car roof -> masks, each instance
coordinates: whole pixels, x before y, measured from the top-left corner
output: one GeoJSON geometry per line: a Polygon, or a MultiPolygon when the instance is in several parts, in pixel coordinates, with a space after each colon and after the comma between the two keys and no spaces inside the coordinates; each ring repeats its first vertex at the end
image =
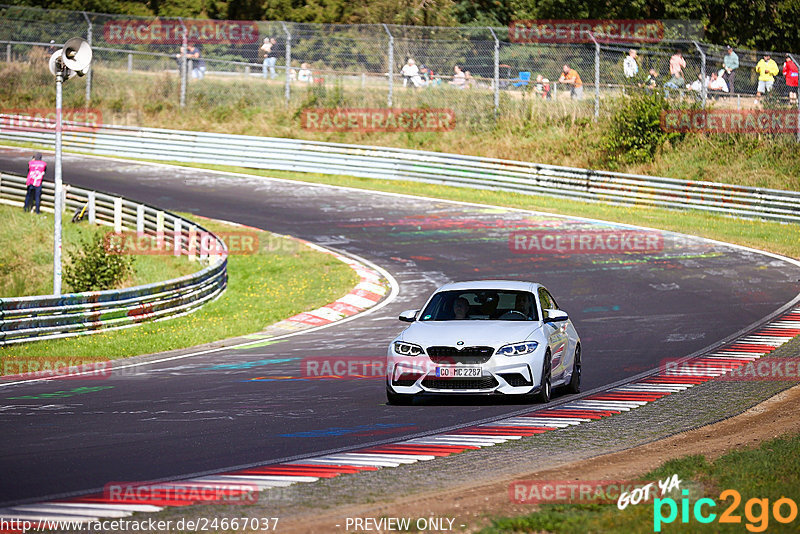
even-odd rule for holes
{"type": "Polygon", "coordinates": [[[534,292],[541,284],[533,282],[523,281],[499,280],[477,280],[473,281],[465,281],[446,284],[440,287],[436,292],[456,290],[510,290],[534,292]]]}

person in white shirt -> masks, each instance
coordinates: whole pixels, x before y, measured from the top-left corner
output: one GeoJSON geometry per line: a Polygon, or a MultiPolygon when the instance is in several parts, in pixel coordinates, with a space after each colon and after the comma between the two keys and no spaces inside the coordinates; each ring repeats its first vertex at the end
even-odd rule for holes
{"type": "Polygon", "coordinates": [[[301,64],[300,69],[297,74],[297,80],[300,82],[304,82],[308,83],[312,81],[312,72],[310,69],[310,64],[306,62],[301,64]]]}
{"type": "Polygon", "coordinates": [[[409,58],[407,62],[401,70],[401,74],[402,74],[404,78],[403,82],[405,87],[410,82],[413,87],[420,87],[423,85],[423,81],[419,74],[419,69],[415,62],[412,58],[409,58]]]}
{"type": "Polygon", "coordinates": [[[464,89],[466,85],[466,78],[464,73],[459,65],[454,65],[454,74],[451,81],[447,82],[450,84],[460,89],[464,89]]]}
{"type": "Polygon", "coordinates": [[[638,73],[639,68],[636,60],[637,58],[637,53],[635,49],[630,49],[628,54],[625,58],[623,62],[623,68],[624,76],[629,79],[634,78],[638,73]]]}
{"type": "Polygon", "coordinates": [[[708,89],[712,91],[719,91],[727,93],[728,91],[728,86],[726,82],[723,77],[719,76],[717,72],[712,72],[710,79],[708,83],[708,89]]]}

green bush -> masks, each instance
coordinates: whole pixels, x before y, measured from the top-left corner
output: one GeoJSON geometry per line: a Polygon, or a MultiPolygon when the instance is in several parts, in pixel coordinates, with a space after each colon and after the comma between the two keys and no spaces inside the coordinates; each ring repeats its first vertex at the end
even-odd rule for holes
{"type": "Polygon", "coordinates": [[[638,92],[623,98],[612,115],[603,137],[602,148],[607,163],[614,168],[623,164],[649,163],[665,142],[682,138],[683,134],[664,131],[661,127],[661,112],[669,109],[669,103],[660,92],[638,92]]]}
{"type": "Polygon", "coordinates": [[[112,289],[119,286],[128,276],[133,275],[133,257],[115,253],[114,243],[105,239],[106,233],[97,233],[88,240],[80,239],[80,249],[69,252],[70,263],[64,266],[64,281],[76,292],[80,292],[112,289]]]}

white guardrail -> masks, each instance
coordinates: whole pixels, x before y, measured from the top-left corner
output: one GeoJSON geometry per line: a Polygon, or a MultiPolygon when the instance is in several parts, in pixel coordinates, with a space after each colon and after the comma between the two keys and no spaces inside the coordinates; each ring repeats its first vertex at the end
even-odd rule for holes
{"type": "MultiPolygon", "coordinates": [[[[618,173],[471,156],[403,149],[213,133],[117,126],[93,126],[77,123],[66,123],[63,140],[65,148],[89,153],[156,160],[216,164],[275,170],[295,171],[436,183],[469,188],[490,189],[628,205],[657,206],[680,209],[694,209],[752,218],[760,218],[788,222],[800,222],[800,192],[748,187],[717,183],[618,173]]],[[[38,126],[21,120],[19,116],[0,114],[0,139],[51,145],[55,142],[51,123],[38,126]]]]}
{"type": "MultiPolygon", "coordinates": [[[[0,298],[0,347],[16,343],[94,333],[98,331],[129,326],[145,321],[154,320],[187,313],[217,297],[225,290],[227,282],[227,256],[224,242],[195,223],[159,209],[119,197],[71,186],[65,186],[65,210],[79,210],[86,207],[89,222],[113,226],[114,232],[131,231],[163,240],[163,247],[176,255],[183,255],[206,266],[195,273],[174,279],[125,289],[15,298],[0,298]],[[211,244],[202,245],[201,239],[211,240],[211,244]]],[[[22,206],[26,194],[25,177],[0,172],[0,203],[22,206]]],[[[53,211],[54,187],[53,182],[44,182],[41,201],[42,210],[53,211]]]]}

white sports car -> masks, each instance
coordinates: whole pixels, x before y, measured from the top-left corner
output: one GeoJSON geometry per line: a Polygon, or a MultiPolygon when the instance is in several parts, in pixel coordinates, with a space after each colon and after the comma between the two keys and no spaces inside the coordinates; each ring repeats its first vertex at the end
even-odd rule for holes
{"type": "Polygon", "coordinates": [[[390,404],[409,404],[417,394],[498,394],[519,395],[528,400],[545,403],[550,401],[552,386],[566,386],[569,392],[577,393],[580,389],[581,367],[580,339],[567,314],[559,308],[554,298],[541,284],[528,282],[484,280],[446,284],[434,292],[422,310],[409,310],[401,313],[399,320],[412,323],[389,345],[387,361],[387,397],[390,404]]]}

